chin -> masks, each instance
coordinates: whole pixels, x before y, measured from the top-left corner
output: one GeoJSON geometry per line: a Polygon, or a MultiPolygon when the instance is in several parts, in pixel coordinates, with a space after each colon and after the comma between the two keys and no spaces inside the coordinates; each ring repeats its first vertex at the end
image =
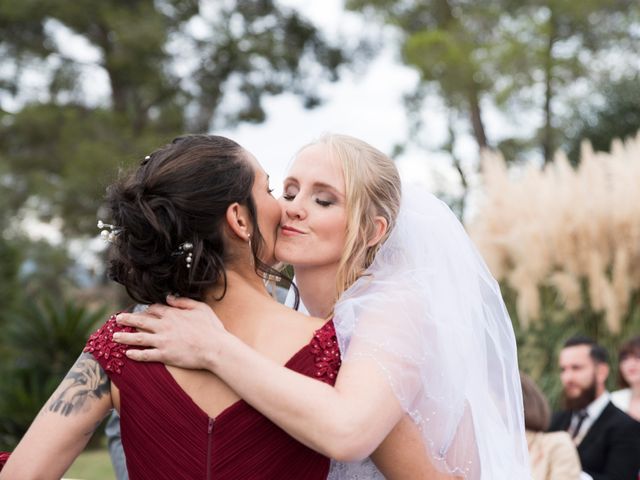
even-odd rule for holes
{"type": "Polygon", "coordinates": [[[295,261],[298,260],[299,255],[297,255],[289,249],[276,246],[274,253],[274,259],[278,262],[294,265],[298,262],[295,261]]]}

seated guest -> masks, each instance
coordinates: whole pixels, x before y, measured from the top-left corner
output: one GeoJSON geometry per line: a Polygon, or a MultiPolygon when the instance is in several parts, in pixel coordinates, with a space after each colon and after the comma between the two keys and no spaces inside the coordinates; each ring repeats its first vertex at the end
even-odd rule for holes
{"type": "Polygon", "coordinates": [[[581,336],[569,339],[564,345],[559,357],[560,372],[566,410],[554,413],[549,431],[568,431],[577,447],[583,471],[595,480],[636,480],[640,467],[640,424],[618,408],[610,400],[610,395],[604,386],[609,374],[608,355],[607,351],[590,338],[581,336]]]}
{"type": "Polygon", "coordinates": [[[567,432],[557,432],[545,433],[550,423],[550,410],[548,402],[544,395],[530,377],[522,372],[520,376],[522,386],[525,422],[526,434],[530,457],[532,476],[534,480],[576,480],[580,478],[581,467],[578,455],[570,436],[567,432]]]}
{"type": "Polygon", "coordinates": [[[636,420],[640,420],[640,336],[636,336],[623,344],[619,351],[619,382],[622,389],[612,392],[611,397],[612,403],[620,409],[636,420]]]}

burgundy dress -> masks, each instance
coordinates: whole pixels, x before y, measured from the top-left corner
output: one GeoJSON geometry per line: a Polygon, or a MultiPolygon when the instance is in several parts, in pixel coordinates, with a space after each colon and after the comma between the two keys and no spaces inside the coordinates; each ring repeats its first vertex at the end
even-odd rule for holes
{"type": "MultiPolygon", "coordinates": [[[[112,333],[119,330],[132,331],[127,327],[120,327],[112,316],[88,341],[84,352],[91,352],[120,391],[121,404],[120,411],[122,440],[130,479],[326,479],[329,468],[329,459],[298,442],[243,400],[239,400],[212,419],[194,403],[161,363],[143,363],[130,360],[123,354],[127,347],[112,341],[112,333]]],[[[286,364],[287,368],[333,385],[340,365],[340,356],[333,324],[330,320],[315,333],[309,344],[302,347],[286,364]]]]}

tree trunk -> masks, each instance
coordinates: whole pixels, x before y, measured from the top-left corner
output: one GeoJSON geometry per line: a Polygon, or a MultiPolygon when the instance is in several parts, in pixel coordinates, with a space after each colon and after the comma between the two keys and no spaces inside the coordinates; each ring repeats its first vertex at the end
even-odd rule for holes
{"type": "MultiPolygon", "coordinates": [[[[475,81],[470,81],[467,94],[469,106],[470,120],[475,138],[478,145],[479,149],[488,148],[488,142],[482,118],[478,93],[479,89],[475,81]]],[[[439,0],[436,5],[436,12],[441,28],[445,28],[450,23],[456,21],[449,0],[439,0]]]]}
{"type": "Polygon", "coordinates": [[[554,93],[552,84],[553,78],[553,48],[555,41],[555,22],[552,9],[549,21],[549,26],[547,46],[545,54],[545,93],[544,106],[545,124],[543,128],[542,148],[543,146],[544,163],[546,164],[552,161],[555,149],[553,132],[551,102],[554,93]]]}
{"type": "Polygon", "coordinates": [[[463,192],[460,199],[459,210],[458,214],[461,221],[464,217],[466,203],[466,199],[469,188],[468,180],[459,157],[455,154],[454,147],[456,142],[455,117],[453,113],[454,109],[450,104],[448,107],[450,113],[448,117],[448,130],[449,138],[447,142],[443,145],[443,149],[448,152],[451,157],[454,167],[459,175],[463,192]]]}
{"type": "Polygon", "coordinates": [[[119,113],[126,113],[126,89],[118,77],[118,71],[112,66],[113,46],[110,37],[112,33],[108,27],[101,23],[96,23],[89,36],[102,50],[104,61],[103,66],[108,74],[111,91],[111,97],[113,110],[119,113]]]}
{"type": "Polygon", "coordinates": [[[488,147],[488,143],[484,126],[481,114],[481,109],[478,96],[478,90],[475,82],[472,82],[469,87],[468,97],[470,113],[470,119],[474,135],[476,139],[479,149],[483,149],[488,147]]]}

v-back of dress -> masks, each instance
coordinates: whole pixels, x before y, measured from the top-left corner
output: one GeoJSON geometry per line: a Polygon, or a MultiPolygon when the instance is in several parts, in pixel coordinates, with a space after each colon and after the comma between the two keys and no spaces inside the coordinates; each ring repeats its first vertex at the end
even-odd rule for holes
{"type": "MultiPolygon", "coordinates": [[[[132,480],[143,479],[327,479],[329,459],[298,442],[244,401],[240,399],[224,410],[214,419],[209,417],[176,382],[163,364],[130,361],[124,354],[127,347],[113,342],[112,336],[115,331],[132,331],[127,327],[120,327],[112,316],[88,341],[84,351],[91,352],[120,391],[120,408],[122,439],[129,475],[132,480]]],[[[332,320],[315,332],[309,344],[302,347],[286,364],[287,368],[333,385],[340,365],[340,356],[332,320]]]]}

